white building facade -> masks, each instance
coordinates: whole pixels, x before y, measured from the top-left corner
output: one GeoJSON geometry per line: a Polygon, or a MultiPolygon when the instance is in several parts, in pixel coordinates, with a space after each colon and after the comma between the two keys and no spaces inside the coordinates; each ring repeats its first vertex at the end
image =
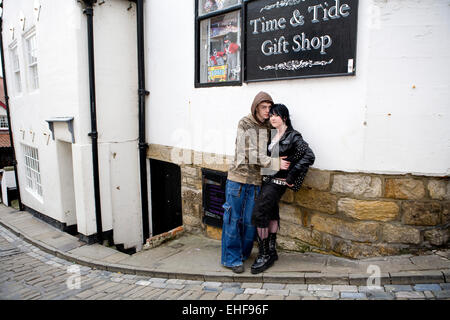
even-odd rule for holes
{"type": "MultiPolygon", "coordinates": [[[[299,193],[288,192],[283,199],[280,245],[290,250],[317,250],[355,257],[398,253],[405,250],[446,245],[449,237],[450,167],[449,87],[450,7],[447,0],[415,1],[328,1],[328,21],[340,13],[340,22],[357,13],[355,52],[347,75],[333,76],[280,78],[269,81],[249,81],[251,61],[250,33],[267,32],[267,38],[279,42],[281,32],[296,24],[316,13],[314,5],[326,6],[323,1],[223,1],[191,0],[174,3],[165,1],[144,1],[145,78],[147,86],[146,140],[149,144],[148,158],[179,166],[181,174],[179,179],[182,209],[182,224],[186,230],[218,237],[221,229],[204,222],[204,168],[225,174],[228,164],[220,161],[233,156],[237,122],[249,112],[253,97],[260,91],[267,91],[276,102],[285,104],[290,110],[293,124],[313,149],[317,159],[299,193]],[[232,66],[229,54],[227,68],[209,61],[213,51],[223,49],[213,38],[225,39],[220,30],[214,35],[214,23],[227,23],[239,46],[239,56],[232,66]],[[249,19],[261,2],[260,17],[280,14],[273,35],[249,19]],[[214,71],[225,82],[208,82],[214,71]],[[309,15],[302,10],[310,6],[309,15]]],[[[75,1],[40,0],[34,1],[4,1],[3,34],[11,115],[22,200],[26,206],[68,226],[76,224],[78,233],[88,237],[96,233],[96,224],[93,193],[90,127],[88,59],[86,20],[82,3],[75,1]],[[47,122],[58,117],[72,118],[73,131],[69,130],[69,122],[54,122],[54,138],[47,122]]],[[[143,243],[138,151],[138,119],[136,21],[136,3],[123,0],[104,0],[94,3],[94,40],[101,201],[103,232],[113,230],[114,243],[139,250],[143,243]]],[[[157,216],[153,197],[162,185],[150,183],[152,172],[149,160],[149,218],[151,226],[157,216]]],[[[341,45],[322,37],[323,58],[332,59],[325,52],[341,45]]],[[[279,43],[270,50],[290,50],[279,43]]],[[[270,54],[268,45],[260,51],[270,54]]]]}
{"type": "MultiPolygon", "coordinates": [[[[21,196],[24,205],[68,227],[76,225],[76,231],[87,238],[97,233],[95,212],[91,139],[88,135],[91,131],[90,120],[87,27],[82,4],[75,1],[4,1],[3,35],[9,94],[9,100],[19,177],[21,196]],[[54,133],[49,129],[49,121],[54,124],[54,133]],[[63,122],[56,121],[67,118],[74,120],[63,122]]],[[[140,208],[140,192],[138,176],[137,119],[136,23],[134,10],[127,11],[129,3],[125,1],[115,1],[96,8],[94,21],[96,50],[96,89],[100,187],[103,232],[113,231],[114,243],[123,244],[125,249],[143,247],[140,208]]]]}

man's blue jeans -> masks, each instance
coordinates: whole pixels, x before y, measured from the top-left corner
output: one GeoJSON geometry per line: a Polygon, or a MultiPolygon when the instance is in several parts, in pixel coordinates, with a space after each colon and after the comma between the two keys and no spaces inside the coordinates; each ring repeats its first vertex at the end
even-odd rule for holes
{"type": "Polygon", "coordinates": [[[249,258],[256,235],[256,227],[251,222],[252,213],[255,201],[260,191],[260,186],[249,184],[244,184],[227,180],[226,187],[226,201],[223,207],[225,209],[223,218],[222,239],[222,249],[221,264],[227,267],[232,267],[242,265],[245,260],[249,258]]]}

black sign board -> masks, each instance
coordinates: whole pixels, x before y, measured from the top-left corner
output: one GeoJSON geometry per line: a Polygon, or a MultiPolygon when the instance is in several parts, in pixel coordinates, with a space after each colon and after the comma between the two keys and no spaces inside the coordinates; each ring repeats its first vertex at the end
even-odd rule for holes
{"type": "Polygon", "coordinates": [[[246,69],[246,81],[255,81],[313,77],[354,75],[356,64],[356,51],[358,0],[254,0],[246,3],[246,49],[245,53],[246,69]]]}

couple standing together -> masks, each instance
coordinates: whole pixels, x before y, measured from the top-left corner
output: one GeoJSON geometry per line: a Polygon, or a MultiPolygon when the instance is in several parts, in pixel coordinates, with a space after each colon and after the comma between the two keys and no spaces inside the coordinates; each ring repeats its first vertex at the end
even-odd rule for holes
{"type": "Polygon", "coordinates": [[[314,154],[299,132],[293,129],[287,107],[282,104],[274,104],[270,95],[264,92],[259,92],[254,99],[251,108],[251,114],[241,119],[238,125],[238,129],[234,161],[229,170],[226,186],[226,201],[223,206],[224,210],[222,234],[222,249],[221,262],[223,266],[230,268],[236,273],[244,272],[243,262],[249,258],[256,237],[259,249],[259,253],[251,268],[251,273],[256,274],[262,272],[273,265],[278,258],[276,247],[276,237],[279,226],[279,202],[287,188],[298,191],[310,165],[314,163],[315,158],[314,154]]]}

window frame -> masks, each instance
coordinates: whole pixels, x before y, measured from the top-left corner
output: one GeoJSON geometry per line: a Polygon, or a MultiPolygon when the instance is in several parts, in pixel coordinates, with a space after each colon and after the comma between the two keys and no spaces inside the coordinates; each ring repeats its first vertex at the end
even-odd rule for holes
{"type": "Polygon", "coordinates": [[[228,86],[242,86],[244,74],[245,63],[244,59],[245,45],[244,41],[245,37],[244,31],[245,7],[246,0],[240,0],[242,2],[224,9],[201,15],[199,15],[199,4],[201,0],[195,0],[195,63],[194,82],[195,88],[219,87],[228,86]],[[241,67],[239,80],[231,81],[204,83],[200,82],[200,42],[201,22],[215,17],[230,13],[235,11],[239,11],[240,21],[240,43],[241,47],[240,54],[240,67],[241,67]]]}
{"type": "Polygon", "coordinates": [[[22,143],[21,142],[21,147],[23,155],[24,166],[25,176],[25,189],[32,195],[37,199],[42,202],[43,200],[43,187],[39,161],[39,153],[38,148],[22,143]],[[34,167],[32,166],[34,161],[34,167]]]}
{"type": "Polygon", "coordinates": [[[13,86],[14,90],[13,90],[15,95],[21,95],[23,92],[22,78],[22,74],[20,66],[20,60],[19,47],[16,39],[8,46],[11,62],[11,69],[13,77],[13,86]],[[17,59],[17,70],[15,67],[16,57],[17,59]]]}
{"type": "Polygon", "coordinates": [[[0,115],[0,131],[5,131],[9,129],[9,125],[7,115],[0,115]],[[6,126],[3,125],[6,124],[6,126]]]}
{"type": "Polygon", "coordinates": [[[38,91],[40,89],[38,65],[38,59],[37,54],[38,50],[37,41],[37,36],[36,27],[34,26],[22,34],[23,40],[23,52],[25,56],[26,72],[27,86],[30,92],[38,91]],[[30,54],[31,50],[29,48],[30,42],[29,42],[32,37],[34,37],[35,46],[34,50],[36,54],[36,61],[31,63],[30,64],[30,59],[31,55],[30,54]],[[31,70],[35,67],[36,73],[31,70]],[[33,77],[34,73],[36,76],[35,78],[33,77]],[[37,82],[37,87],[36,85],[37,82]]]}

